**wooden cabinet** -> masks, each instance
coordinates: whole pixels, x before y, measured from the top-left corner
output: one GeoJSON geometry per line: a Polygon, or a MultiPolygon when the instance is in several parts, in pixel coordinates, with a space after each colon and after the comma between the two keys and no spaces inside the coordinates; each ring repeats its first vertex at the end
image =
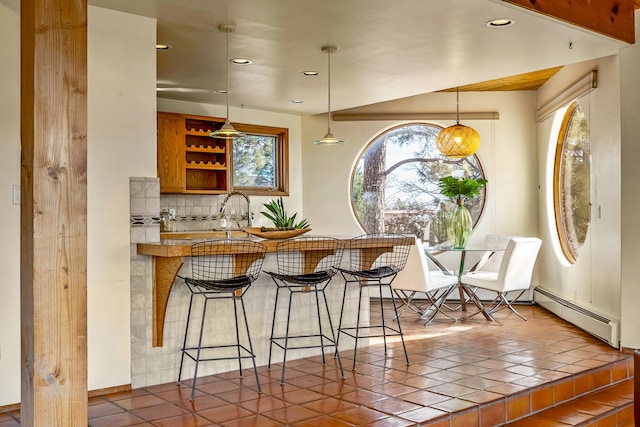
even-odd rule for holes
{"type": "Polygon", "coordinates": [[[157,166],[161,193],[221,194],[229,191],[229,171],[228,166],[230,162],[229,150],[230,146],[227,140],[213,138],[208,135],[223,125],[224,119],[218,118],[159,112],[157,124],[157,166]]]}

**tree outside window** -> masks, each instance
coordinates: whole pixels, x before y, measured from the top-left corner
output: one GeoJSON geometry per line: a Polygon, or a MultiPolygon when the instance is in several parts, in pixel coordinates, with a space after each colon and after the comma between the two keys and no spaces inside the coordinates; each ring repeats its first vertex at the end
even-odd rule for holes
{"type": "MultiPolygon", "coordinates": [[[[362,228],[369,233],[405,233],[414,234],[423,239],[430,247],[447,242],[446,222],[450,211],[453,207],[453,202],[439,192],[438,179],[456,172],[468,177],[484,178],[484,172],[476,155],[461,159],[450,159],[441,155],[436,147],[435,140],[442,127],[423,123],[411,123],[390,129],[379,135],[365,148],[352,173],[351,188],[352,208],[362,228]]],[[[480,197],[464,202],[470,211],[475,224],[480,216],[484,205],[485,193],[484,188],[480,197]]]]}
{"type": "Polygon", "coordinates": [[[233,140],[233,183],[234,187],[277,188],[277,184],[275,169],[277,162],[277,136],[247,134],[244,138],[233,140]]]}
{"type": "Polygon", "coordinates": [[[249,195],[271,196],[288,195],[289,188],[288,169],[288,129],[265,126],[234,123],[234,127],[246,135],[242,138],[236,138],[230,143],[232,171],[231,178],[232,182],[231,189],[242,191],[249,195]]]}

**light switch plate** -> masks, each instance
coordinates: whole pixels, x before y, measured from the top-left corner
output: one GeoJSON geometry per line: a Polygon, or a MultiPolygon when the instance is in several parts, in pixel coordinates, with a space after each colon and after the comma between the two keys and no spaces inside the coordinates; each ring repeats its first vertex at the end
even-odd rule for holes
{"type": "Polygon", "coordinates": [[[12,203],[15,205],[19,205],[21,196],[20,187],[19,185],[13,185],[13,192],[12,203]]]}

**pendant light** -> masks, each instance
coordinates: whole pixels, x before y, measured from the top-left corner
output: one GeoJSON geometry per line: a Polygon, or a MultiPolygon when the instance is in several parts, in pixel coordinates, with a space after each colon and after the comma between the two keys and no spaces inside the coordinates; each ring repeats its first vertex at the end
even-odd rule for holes
{"type": "Polygon", "coordinates": [[[477,131],[472,128],[460,124],[459,115],[459,88],[456,88],[456,124],[443,129],[436,137],[436,144],[439,151],[445,156],[452,158],[464,158],[473,155],[478,149],[480,145],[480,137],[477,131]]]}
{"type": "Polygon", "coordinates": [[[226,117],[225,122],[221,128],[210,133],[211,137],[222,139],[228,139],[241,138],[245,136],[244,133],[237,131],[231,124],[229,120],[229,61],[230,63],[229,54],[229,33],[235,32],[235,25],[231,24],[223,24],[218,27],[219,31],[226,33],[226,92],[225,90],[226,98],[226,117]]]}
{"type": "Polygon", "coordinates": [[[314,141],[314,144],[321,145],[332,145],[341,144],[345,142],[337,138],[333,135],[330,128],[331,124],[331,68],[331,64],[330,60],[331,54],[337,52],[337,47],[330,45],[328,46],[323,46],[322,51],[328,53],[328,114],[327,112],[328,131],[322,139],[314,141]]]}

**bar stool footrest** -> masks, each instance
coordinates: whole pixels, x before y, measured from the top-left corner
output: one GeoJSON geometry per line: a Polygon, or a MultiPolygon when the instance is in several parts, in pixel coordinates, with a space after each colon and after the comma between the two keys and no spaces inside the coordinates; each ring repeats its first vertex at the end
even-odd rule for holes
{"type": "Polygon", "coordinates": [[[287,337],[274,337],[269,340],[275,345],[284,350],[305,349],[319,348],[328,347],[335,347],[336,345],[333,339],[325,335],[315,334],[310,335],[306,335],[288,336],[288,344],[285,348],[285,344],[280,342],[287,340],[287,337]],[[298,341],[304,339],[311,339],[313,338],[317,339],[321,337],[322,344],[318,343],[306,345],[300,345],[292,344],[292,340],[298,341]]]}
{"type": "Polygon", "coordinates": [[[382,337],[403,336],[404,334],[398,330],[389,326],[375,325],[369,326],[362,326],[358,327],[341,328],[338,332],[359,340],[360,339],[373,338],[382,337]],[[387,333],[382,332],[378,334],[359,335],[356,337],[355,333],[350,331],[366,329],[383,329],[387,331],[391,331],[391,333],[387,332],[387,333]]]}
{"type": "Polygon", "coordinates": [[[195,362],[217,361],[224,360],[251,359],[257,357],[250,350],[243,345],[231,344],[233,345],[226,345],[202,347],[200,349],[200,357],[192,353],[197,353],[198,349],[197,347],[190,347],[181,350],[181,352],[195,362]],[[233,355],[225,356],[222,355],[218,356],[211,356],[201,354],[206,353],[210,354],[215,351],[223,349],[233,349],[234,353],[233,355]],[[246,354],[238,356],[238,349],[239,349],[246,354]]]}

